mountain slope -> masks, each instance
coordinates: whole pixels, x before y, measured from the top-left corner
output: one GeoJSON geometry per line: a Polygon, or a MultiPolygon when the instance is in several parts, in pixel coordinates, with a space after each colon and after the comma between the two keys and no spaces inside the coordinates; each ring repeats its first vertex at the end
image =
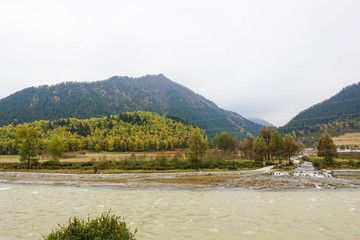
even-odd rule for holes
{"type": "Polygon", "coordinates": [[[360,131],[360,83],[357,83],[344,88],[337,94],[329,99],[313,106],[301,112],[288,123],[279,130],[283,132],[290,132],[294,131],[306,137],[316,138],[318,134],[326,129],[334,136],[349,132],[360,131]]]}
{"type": "Polygon", "coordinates": [[[210,138],[222,131],[227,130],[235,136],[242,138],[246,137],[247,133],[257,134],[261,126],[250,121],[235,113],[221,109],[212,102],[197,94],[189,89],[171,81],[161,74],[159,75],[149,75],[138,78],[121,77],[115,76],[107,80],[88,83],[81,83],[73,82],[63,83],[51,86],[44,86],[28,88],[0,100],[0,125],[4,125],[14,123],[31,122],[37,120],[51,120],[72,117],[81,119],[135,111],[148,111],[176,116],[182,118],[187,119],[190,123],[194,123],[206,131],[210,138]]]}

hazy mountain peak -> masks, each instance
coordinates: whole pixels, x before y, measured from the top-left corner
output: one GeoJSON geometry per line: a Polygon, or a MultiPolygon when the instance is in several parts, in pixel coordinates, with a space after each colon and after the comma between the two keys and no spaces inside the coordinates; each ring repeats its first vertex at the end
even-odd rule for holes
{"type": "Polygon", "coordinates": [[[263,126],[274,126],[274,125],[267,121],[263,119],[255,117],[247,117],[247,119],[248,119],[253,122],[254,122],[263,126]]]}

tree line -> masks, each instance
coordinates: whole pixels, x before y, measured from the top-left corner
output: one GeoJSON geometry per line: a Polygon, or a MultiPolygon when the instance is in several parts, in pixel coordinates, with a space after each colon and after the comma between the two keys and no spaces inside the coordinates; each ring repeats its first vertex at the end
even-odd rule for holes
{"type": "Polygon", "coordinates": [[[26,132],[25,129],[33,129],[36,133],[30,132],[38,137],[37,144],[38,151],[47,151],[49,143],[54,136],[58,135],[64,145],[64,151],[81,151],[79,150],[129,152],[173,150],[186,147],[188,138],[194,127],[194,126],[176,121],[169,117],[149,112],[130,112],[101,118],[82,119],[70,118],[51,121],[44,120],[15,125],[10,124],[6,126],[0,127],[0,154],[4,155],[8,154],[19,155],[19,146],[20,142],[16,140],[17,132],[21,129],[26,132]]]}
{"type": "Polygon", "coordinates": [[[219,135],[215,136],[212,140],[212,146],[216,149],[229,152],[239,151],[245,159],[250,159],[255,160],[259,162],[264,162],[273,164],[274,160],[278,160],[281,164],[284,159],[287,159],[291,163],[291,157],[295,155],[301,151],[305,146],[300,142],[296,142],[294,136],[288,134],[282,137],[275,127],[271,126],[263,126],[260,130],[259,136],[255,137],[250,136],[243,140],[239,141],[235,138],[231,136],[228,132],[224,132],[219,135]]]}

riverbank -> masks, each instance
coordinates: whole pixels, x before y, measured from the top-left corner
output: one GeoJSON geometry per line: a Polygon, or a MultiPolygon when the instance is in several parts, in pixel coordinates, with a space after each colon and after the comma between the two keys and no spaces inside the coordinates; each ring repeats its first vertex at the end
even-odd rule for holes
{"type": "Polygon", "coordinates": [[[72,186],[85,187],[104,187],[127,188],[127,189],[138,188],[183,189],[213,189],[230,188],[256,190],[280,190],[303,189],[326,189],[349,188],[360,188],[360,178],[319,177],[309,174],[305,174],[300,176],[290,175],[274,175],[269,169],[254,171],[232,171],[210,172],[190,172],[156,173],[134,173],[112,174],[75,174],[53,173],[19,172],[0,172],[0,183],[17,184],[50,185],[72,186]]]}

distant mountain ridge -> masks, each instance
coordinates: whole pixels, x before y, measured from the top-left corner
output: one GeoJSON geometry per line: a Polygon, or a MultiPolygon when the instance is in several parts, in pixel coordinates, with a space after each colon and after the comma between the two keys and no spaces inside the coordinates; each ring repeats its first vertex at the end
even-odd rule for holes
{"type": "Polygon", "coordinates": [[[247,117],[247,119],[251,121],[259,124],[263,126],[274,126],[274,125],[267,121],[263,119],[254,117],[247,117]]]}
{"type": "Polygon", "coordinates": [[[333,137],[347,132],[360,132],[360,83],[356,83],[344,88],[338,93],[332,97],[301,112],[288,123],[279,129],[281,132],[290,132],[294,131],[302,135],[306,138],[312,137],[316,140],[318,134],[326,129],[333,137]]]}
{"type": "Polygon", "coordinates": [[[115,76],[103,81],[91,82],[87,83],[83,82],[68,82],[50,86],[33,87],[25,89],[0,100],[0,125],[6,125],[11,123],[15,123],[31,122],[37,120],[52,120],[72,117],[81,119],[104,116],[126,112],[141,111],[147,111],[171,115],[186,119],[191,123],[195,124],[207,131],[207,134],[211,137],[225,130],[240,138],[246,137],[248,133],[257,135],[261,126],[248,120],[236,113],[219,108],[217,105],[187,88],[172,81],[161,74],[159,75],[149,75],[138,78],[123,77],[115,76]]]}

